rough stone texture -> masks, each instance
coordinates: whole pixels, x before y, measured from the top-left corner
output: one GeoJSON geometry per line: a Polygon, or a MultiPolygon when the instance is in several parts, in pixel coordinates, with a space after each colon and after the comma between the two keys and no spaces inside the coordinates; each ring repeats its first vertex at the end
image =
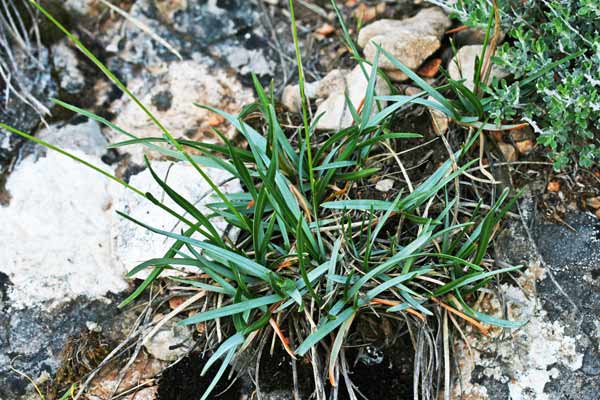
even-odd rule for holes
{"type": "MultiPolygon", "coordinates": [[[[324,99],[332,93],[343,93],[346,85],[346,81],[345,77],[349,74],[350,70],[340,69],[334,69],[327,74],[323,79],[315,82],[305,84],[305,94],[308,99],[324,99]]],[[[282,102],[291,112],[300,112],[301,108],[301,99],[299,89],[299,85],[289,85],[284,88],[282,96],[282,102]]]]}
{"type": "MultiPolygon", "coordinates": [[[[0,121],[6,124],[26,132],[32,132],[41,120],[42,107],[48,107],[48,99],[56,95],[56,85],[52,79],[49,69],[42,67],[48,64],[48,53],[46,49],[37,49],[37,60],[32,59],[15,48],[13,56],[19,68],[19,72],[12,76],[11,87],[18,89],[19,95],[12,90],[8,92],[4,89],[0,90],[0,121]],[[41,101],[37,107],[35,101],[41,101]]],[[[23,141],[20,137],[7,132],[0,128],[0,176],[8,167],[23,141]]],[[[5,83],[0,77],[0,87],[5,88],[5,83]]],[[[5,57],[1,51],[0,57],[5,57]]]]}
{"type": "MultiPolygon", "coordinates": [[[[319,115],[323,114],[317,123],[316,128],[322,130],[329,130],[342,129],[351,126],[353,119],[347,104],[343,89],[340,91],[332,92],[324,101],[320,103],[315,115],[319,115]]],[[[345,82],[349,98],[355,109],[359,109],[365,95],[368,84],[368,77],[371,71],[371,67],[367,64],[363,64],[364,70],[358,65],[345,77],[345,82]]],[[[385,95],[389,94],[389,88],[384,80],[377,78],[375,92],[379,95],[385,95]]],[[[378,110],[374,106],[372,112],[374,115],[378,110]]]]}
{"type": "Polygon", "coordinates": [[[360,47],[364,48],[372,38],[394,32],[408,32],[425,36],[434,36],[441,39],[446,29],[451,26],[451,21],[445,13],[438,7],[426,8],[420,11],[413,17],[401,20],[389,19],[382,19],[374,22],[362,28],[359,33],[357,42],[360,47]]]}
{"type": "MultiPolygon", "coordinates": [[[[145,349],[157,360],[172,362],[177,360],[188,352],[193,344],[192,334],[188,326],[181,326],[177,324],[178,320],[170,320],[157,332],[151,337],[144,342],[145,349]]],[[[163,316],[159,316],[161,319],[163,316]]]]}
{"type": "MultiPolygon", "coordinates": [[[[106,153],[106,149],[108,142],[102,133],[99,125],[96,121],[85,118],[78,123],[64,124],[54,124],[41,130],[37,136],[38,138],[63,149],[70,150],[78,150],[88,155],[99,158],[106,153]]],[[[40,146],[35,146],[37,154],[47,154],[48,150],[40,146]]],[[[105,179],[98,176],[98,178],[105,179]]]]}
{"type": "MultiPolygon", "coordinates": [[[[40,384],[44,376],[53,375],[60,363],[60,356],[68,339],[85,331],[87,322],[94,322],[106,329],[118,311],[116,304],[120,298],[94,300],[81,296],[56,307],[52,312],[36,307],[14,310],[6,299],[0,301],[0,399],[6,400],[29,399],[37,399],[33,388],[28,380],[14,372],[10,367],[28,374],[32,378],[40,384]]],[[[10,290],[12,285],[8,279],[3,279],[4,274],[0,272],[0,290],[10,290]]]]}
{"type": "MultiPolygon", "coordinates": [[[[214,66],[221,64],[228,66],[242,75],[248,76],[252,71],[261,76],[272,76],[278,65],[273,61],[275,55],[267,41],[268,33],[261,23],[259,9],[255,3],[241,0],[223,1],[210,0],[206,1],[194,1],[180,0],[170,1],[138,0],[129,7],[122,5],[131,17],[164,40],[185,59],[203,60],[214,66]]],[[[177,55],[121,16],[113,15],[108,22],[103,22],[103,29],[95,39],[112,55],[109,62],[120,74],[127,81],[140,75],[140,68],[146,72],[152,71],[163,63],[177,60],[177,55]]],[[[84,16],[96,16],[95,11],[98,7],[98,0],[71,0],[71,3],[85,3],[83,7],[84,16]]],[[[79,6],[73,5],[70,9],[76,13],[79,6]]],[[[107,9],[102,5],[99,9],[107,9]]]]}
{"type": "MultiPolygon", "coordinates": [[[[125,269],[131,269],[138,264],[151,258],[162,257],[172,244],[172,240],[155,234],[144,228],[122,218],[117,218],[112,228],[114,241],[113,246],[115,260],[125,269]]],[[[172,188],[206,214],[212,213],[205,204],[220,201],[209,186],[192,166],[184,162],[174,163],[162,161],[152,163],[153,168],[159,177],[166,181],[172,188]]],[[[177,219],[136,194],[129,191],[123,191],[115,200],[115,208],[124,212],[136,219],[153,227],[168,231],[178,231],[185,228],[178,223],[177,219]]],[[[177,211],[184,213],[162,190],[152,177],[148,169],[131,177],[130,182],[133,186],[152,193],[158,199],[163,200],[164,204],[177,211]]],[[[212,168],[203,168],[206,173],[221,189],[225,193],[241,192],[240,183],[224,171],[212,168]]],[[[213,218],[211,221],[217,230],[223,232],[227,227],[227,223],[221,218],[213,218]]],[[[178,275],[176,270],[165,270],[162,275],[178,275]]],[[[197,273],[196,267],[185,267],[181,269],[197,273]]],[[[139,273],[136,277],[143,278],[147,276],[148,270],[139,273]]],[[[203,237],[199,234],[194,234],[194,238],[199,239],[203,237]]]]}
{"type": "MultiPolygon", "coordinates": [[[[216,107],[233,114],[237,114],[243,106],[253,101],[252,91],[242,86],[236,78],[227,74],[221,70],[215,70],[192,60],[171,62],[165,72],[148,80],[136,79],[129,84],[130,88],[171,133],[176,137],[185,137],[208,142],[217,142],[221,140],[210,130],[209,117],[214,113],[198,107],[194,103],[216,107]]],[[[139,137],[162,137],[162,132],[131,99],[125,98],[112,104],[113,111],[118,114],[114,124],[139,137]]],[[[124,149],[132,154],[132,160],[139,164],[143,163],[144,146],[136,145],[124,149]]],[[[111,133],[113,142],[129,139],[126,135],[111,133]]],[[[232,139],[236,133],[232,128],[218,127],[232,139]]],[[[153,157],[159,157],[156,151],[148,153],[153,157]]]]}
{"type": "MultiPolygon", "coordinates": [[[[465,80],[463,83],[468,89],[474,89],[475,59],[481,56],[483,47],[482,45],[469,45],[459,49],[457,53],[452,59],[448,65],[448,73],[453,80],[465,80]]],[[[506,72],[494,65],[491,70],[489,79],[496,78],[500,79],[506,76],[506,72]]]]}
{"type": "MultiPolygon", "coordinates": [[[[125,270],[146,259],[162,256],[171,241],[150,233],[132,223],[114,215],[115,209],[120,209],[154,226],[167,230],[178,229],[174,218],[156,208],[149,202],[93,171],[58,153],[36,147],[33,152],[19,163],[8,179],[7,188],[12,197],[8,206],[0,208],[0,218],[3,228],[0,232],[0,365],[0,399],[20,399],[32,390],[27,380],[10,370],[10,365],[37,380],[45,374],[54,375],[60,362],[59,356],[69,337],[87,329],[106,325],[117,313],[116,302],[122,299],[122,292],[129,287],[124,278],[125,270]]],[[[38,135],[45,140],[72,152],[83,159],[113,174],[113,167],[103,164],[100,158],[107,143],[96,122],[85,120],[80,124],[53,125],[38,135]]],[[[208,186],[191,166],[183,163],[155,162],[156,173],[206,213],[204,204],[216,200],[208,186]]],[[[130,178],[130,183],[145,192],[150,190],[159,200],[165,196],[146,170],[130,178]]],[[[152,342],[152,352],[168,358],[168,347],[181,337],[160,331],[152,342]]],[[[239,183],[220,171],[207,167],[207,174],[228,193],[241,190],[239,183]]],[[[115,321],[112,331],[127,332],[131,323],[118,327],[115,321]]],[[[215,228],[225,231],[226,225],[223,220],[214,220],[215,228]]],[[[173,202],[167,199],[166,204],[177,209],[173,202]]]]}
{"type": "MultiPolygon", "coordinates": [[[[366,26],[359,32],[358,45],[364,48],[364,54],[366,59],[373,62],[376,52],[376,43],[408,67],[415,70],[431,55],[440,47],[440,41],[446,29],[451,26],[451,21],[441,9],[436,7],[430,7],[422,10],[413,17],[402,20],[382,19],[366,26]]],[[[406,75],[396,69],[394,65],[385,57],[381,55],[378,63],[379,67],[388,71],[391,78],[398,81],[407,79],[406,75]]]]}
{"type": "MultiPolygon", "coordinates": [[[[34,391],[28,381],[11,370],[9,366],[24,372],[35,380],[54,373],[59,364],[60,355],[68,338],[86,330],[88,325],[104,327],[118,311],[115,302],[120,300],[109,293],[122,291],[128,287],[123,278],[124,271],[111,267],[110,250],[111,198],[109,194],[110,184],[107,179],[56,153],[49,153],[44,157],[40,150],[29,156],[19,164],[8,180],[7,187],[13,196],[10,205],[0,208],[0,218],[4,226],[0,233],[0,348],[0,399],[17,399],[34,391]]],[[[55,126],[46,131],[44,139],[64,146],[81,157],[98,165],[103,166],[98,157],[105,144],[97,126],[90,122],[61,129],[55,126]],[[87,155],[81,152],[79,145],[94,155],[87,155]]]]}
{"type": "MultiPolygon", "coordinates": [[[[53,152],[36,161],[31,156],[22,161],[8,179],[7,188],[12,197],[9,207],[0,207],[0,219],[5,229],[0,230],[0,271],[7,275],[13,286],[9,291],[10,305],[14,308],[30,307],[43,303],[49,308],[79,296],[98,297],[110,292],[118,292],[127,288],[121,268],[112,268],[110,242],[110,228],[113,211],[109,189],[113,184],[103,176],[78,164],[74,161],[53,152]]],[[[77,151],[78,156],[111,172],[111,168],[103,164],[98,158],[77,151]]]]}
{"type": "MultiPolygon", "coordinates": [[[[422,64],[424,60],[435,52],[440,46],[440,41],[436,36],[418,34],[409,32],[390,33],[373,37],[368,43],[364,49],[364,56],[369,61],[374,62],[375,55],[377,50],[375,44],[379,45],[397,59],[410,69],[415,70],[422,64]]],[[[377,65],[384,70],[395,70],[395,65],[381,53],[377,65]]]]}
{"type": "MultiPolygon", "coordinates": [[[[106,368],[93,380],[87,393],[89,400],[104,400],[110,398],[117,386],[120,392],[137,387],[139,383],[152,379],[167,367],[167,363],[148,356],[145,352],[140,352],[138,356],[131,366],[126,371],[121,381],[119,378],[120,371],[116,369],[106,368]]],[[[156,400],[157,390],[155,386],[148,388],[137,390],[130,395],[124,397],[125,400],[156,400]]]]}
{"type": "MultiPolygon", "coordinates": [[[[474,360],[463,342],[458,345],[459,364],[461,368],[460,383],[456,389],[456,396],[461,391],[466,398],[500,400],[509,399],[540,400],[569,399],[596,400],[600,393],[600,354],[598,350],[600,338],[600,284],[598,280],[598,268],[600,257],[600,221],[590,214],[577,211],[568,211],[565,221],[578,231],[573,233],[566,227],[547,222],[525,203],[524,212],[539,253],[535,253],[524,228],[517,222],[512,222],[497,241],[498,259],[513,264],[524,263],[530,267],[517,280],[521,288],[505,283],[500,288],[510,319],[529,321],[526,325],[516,330],[494,330],[488,338],[469,332],[467,337],[474,355],[474,360]]],[[[482,309],[501,317],[501,307],[496,296],[482,303],[482,309]]]]}
{"type": "Polygon", "coordinates": [[[75,50],[68,45],[66,39],[63,39],[52,47],[52,57],[54,68],[59,80],[59,84],[60,88],[70,95],[74,95],[80,93],[85,87],[86,82],[84,74],[79,68],[77,55],[75,50]]]}

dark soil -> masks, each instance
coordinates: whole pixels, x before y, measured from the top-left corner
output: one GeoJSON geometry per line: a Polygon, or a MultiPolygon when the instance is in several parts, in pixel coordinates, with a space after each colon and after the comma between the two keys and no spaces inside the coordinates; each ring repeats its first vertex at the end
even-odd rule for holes
{"type": "MultiPolygon", "coordinates": [[[[293,387],[293,376],[291,360],[289,355],[279,345],[274,348],[273,355],[269,354],[269,349],[265,348],[261,356],[259,379],[259,384],[261,393],[268,393],[278,391],[291,391],[293,387]]],[[[305,395],[312,393],[314,389],[314,385],[312,368],[307,359],[297,359],[297,367],[299,390],[305,395]]]]}
{"type": "MultiPolygon", "coordinates": [[[[374,400],[384,399],[389,400],[404,400],[412,397],[413,391],[413,366],[414,354],[412,346],[406,335],[406,340],[399,340],[393,345],[375,351],[383,358],[378,358],[379,363],[366,363],[361,361],[365,357],[359,357],[357,350],[350,353],[349,362],[359,359],[352,368],[352,374],[350,378],[359,391],[369,399],[374,400]]],[[[348,400],[349,396],[345,385],[341,385],[339,399],[348,400]]]]}
{"type": "MultiPolygon", "coordinates": [[[[389,346],[374,344],[351,348],[347,352],[347,360],[350,365],[350,378],[358,391],[371,400],[385,399],[390,400],[403,400],[413,395],[413,377],[412,373],[414,356],[413,348],[408,335],[404,335],[389,346]]],[[[210,369],[203,378],[200,374],[208,358],[196,353],[189,356],[170,368],[164,371],[158,383],[158,400],[186,400],[199,398],[209,385],[218,368],[218,363],[210,369]]],[[[260,390],[263,395],[270,393],[292,393],[293,377],[291,359],[280,346],[275,346],[273,355],[266,346],[261,356],[259,378],[260,390]]],[[[246,387],[247,377],[242,377],[234,382],[227,379],[232,371],[228,368],[209,399],[238,400],[245,395],[250,395],[255,389],[246,387]]],[[[313,372],[310,363],[305,359],[298,359],[297,364],[298,384],[302,399],[308,399],[314,389],[313,372]]],[[[342,377],[340,377],[338,400],[349,400],[348,390],[342,377]]]]}
{"type": "MultiPolygon", "coordinates": [[[[399,338],[389,346],[374,344],[357,347],[347,350],[347,360],[350,365],[350,378],[359,391],[370,400],[403,400],[411,397],[413,392],[413,366],[414,354],[410,338],[406,335],[399,338]]],[[[290,358],[278,345],[272,356],[265,350],[261,358],[259,379],[261,393],[266,393],[282,391],[290,391],[293,386],[293,376],[290,358]]],[[[307,361],[298,359],[297,363],[298,383],[302,398],[308,398],[314,389],[312,366],[307,361]]],[[[348,390],[342,377],[340,377],[338,400],[349,400],[348,390]]]]}
{"type": "MultiPolygon", "coordinates": [[[[185,358],[173,366],[165,370],[159,380],[158,391],[158,400],[187,400],[200,398],[206,389],[210,384],[212,379],[220,366],[219,362],[215,363],[208,371],[205,376],[201,376],[201,372],[208,358],[196,353],[185,358]]],[[[234,400],[239,400],[241,395],[241,386],[239,381],[232,382],[227,379],[231,371],[228,367],[223,377],[212,392],[211,399],[234,400]]]]}

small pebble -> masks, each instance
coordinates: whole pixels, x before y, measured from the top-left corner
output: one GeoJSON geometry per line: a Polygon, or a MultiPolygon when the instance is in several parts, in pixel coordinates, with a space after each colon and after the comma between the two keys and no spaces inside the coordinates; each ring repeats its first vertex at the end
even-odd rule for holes
{"type": "Polygon", "coordinates": [[[392,179],[386,178],[388,179],[383,179],[377,182],[375,189],[379,191],[384,193],[389,191],[393,188],[394,182],[392,179]]]}

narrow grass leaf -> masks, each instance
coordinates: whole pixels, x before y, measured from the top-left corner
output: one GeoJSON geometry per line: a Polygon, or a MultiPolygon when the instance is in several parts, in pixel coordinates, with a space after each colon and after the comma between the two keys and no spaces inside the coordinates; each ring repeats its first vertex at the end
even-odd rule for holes
{"type": "Polygon", "coordinates": [[[250,310],[268,305],[284,300],[280,295],[274,294],[243,301],[219,308],[199,313],[181,321],[179,324],[184,325],[189,325],[212,320],[245,312],[250,310]]]}
{"type": "Polygon", "coordinates": [[[343,323],[350,318],[355,314],[355,310],[352,308],[347,308],[338,315],[337,314],[336,318],[328,321],[319,327],[304,340],[296,350],[295,353],[300,356],[302,356],[325,337],[343,323]]]}

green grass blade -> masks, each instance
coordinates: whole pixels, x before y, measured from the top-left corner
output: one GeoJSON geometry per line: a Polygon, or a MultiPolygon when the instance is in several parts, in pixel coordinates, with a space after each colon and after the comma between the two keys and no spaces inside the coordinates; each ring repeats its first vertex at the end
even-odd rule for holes
{"type": "Polygon", "coordinates": [[[257,308],[272,304],[284,300],[280,295],[274,294],[243,301],[226,306],[196,314],[186,319],[182,320],[179,324],[184,325],[189,325],[212,320],[238,314],[257,308]]]}
{"type": "Polygon", "coordinates": [[[328,321],[319,327],[304,340],[296,350],[295,353],[302,356],[325,337],[343,323],[350,318],[355,314],[355,310],[352,308],[348,308],[343,311],[334,319],[328,321]]]}
{"type": "Polygon", "coordinates": [[[366,128],[371,117],[375,95],[375,91],[377,79],[378,64],[379,60],[380,52],[378,48],[375,54],[373,63],[371,69],[371,73],[368,82],[363,107],[361,112],[360,131],[362,131],[366,128]]]}
{"type": "Polygon", "coordinates": [[[128,215],[121,212],[116,212],[121,216],[155,233],[178,240],[204,250],[208,253],[215,259],[221,260],[225,263],[231,262],[237,265],[248,274],[257,277],[262,280],[268,281],[268,274],[273,272],[249,259],[238,254],[215,245],[171,232],[166,231],[152,227],[139,221],[128,215]]]}
{"type": "Polygon", "coordinates": [[[237,351],[237,346],[230,349],[210,384],[204,393],[200,400],[207,400],[224,373],[227,367],[231,362],[237,351]]]}
{"type": "Polygon", "coordinates": [[[459,115],[456,110],[448,100],[438,91],[425,81],[419,76],[409,68],[403,64],[379,45],[375,43],[375,45],[394,66],[408,76],[413,82],[450,111],[453,117],[458,117],[459,115]]]}
{"type": "MultiPolygon", "coordinates": [[[[130,295],[118,305],[118,308],[122,308],[124,307],[133,301],[157,278],[158,278],[163,269],[164,268],[158,267],[153,269],[146,279],[137,287],[131,295],[130,295]]],[[[169,249],[165,254],[163,258],[170,258],[174,257],[184,244],[184,242],[178,239],[169,249]]],[[[183,236],[188,237],[192,235],[196,231],[193,227],[183,232],[183,236]]]]}
{"type": "Polygon", "coordinates": [[[205,364],[204,368],[202,370],[200,375],[204,376],[211,366],[227,352],[238,347],[239,345],[243,343],[245,339],[243,333],[237,333],[230,337],[221,344],[205,364]]]}
{"type": "Polygon", "coordinates": [[[439,288],[434,291],[434,296],[440,296],[445,294],[453,290],[458,289],[465,286],[483,279],[496,275],[514,271],[523,267],[519,265],[520,266],[516,266],[508,267],[483,273],[479,272],[475,272],[468,274],[449,283],[439,288]]]}
{"type": "Polygon", "coordinates": [[[123,180],[92,164],[69,152],[55,146],[47,142],[0,122],[0,127],[12,133],[22,137],[68,157],[118,183],[128,189],[143,197],[146,197],[144,193],[123,180]]]}

